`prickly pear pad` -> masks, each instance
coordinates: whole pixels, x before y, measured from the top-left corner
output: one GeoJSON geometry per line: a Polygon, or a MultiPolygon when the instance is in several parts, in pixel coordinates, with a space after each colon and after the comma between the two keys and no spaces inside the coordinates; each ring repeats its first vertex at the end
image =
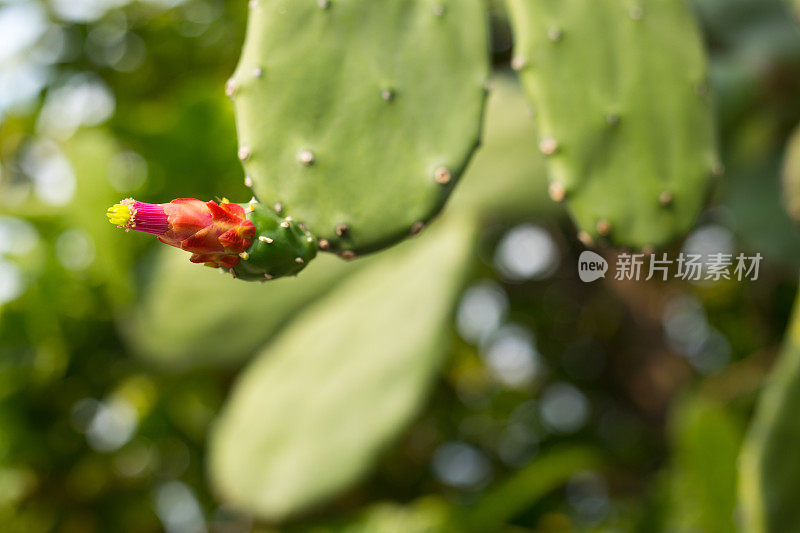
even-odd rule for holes
{"type": "Polygon", "coordinates": [[[334,251],[367,252],[383,248],[407,236],[440,210],[478,143],[488,70],[486,11],[483,0],[252,0],[245,44],[237,70],[225,89],[234,102],[240,146],[239,156],[258,200],[269,205],[281,203],[285,213],[302,222],[334,251]]]}
{"type": "Polygon", "coordinates": [[[551,197],[558,202],[565,199],[586,243],[601,236],[616,244],[639,248],[665,244],[688,231],[704,203],[710,175],[722,169],[717,162],[710,102],[706,80],[706,63],[700,37],[686,1],[678,0],[507,0],[515,36],[513,67],[519,71],[524,85],[535,107],[541,138],[538,149],[548,158],[551,197]]]}

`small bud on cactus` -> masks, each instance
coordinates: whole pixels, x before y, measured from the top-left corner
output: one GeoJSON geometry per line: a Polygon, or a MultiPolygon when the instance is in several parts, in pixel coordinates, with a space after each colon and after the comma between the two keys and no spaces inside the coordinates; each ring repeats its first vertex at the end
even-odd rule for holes
{"type": "Polygon", "coordinates": [[[156,235],[161,242],[192,253],[190,261],[215,268],[222,267],[229,268],[235,277],[247,280],[266,280],[298,273],[316,254],[315,237],[288,218],[284,218],[254,201],[244,206],[223,200],[218,204],[213,201],[205,202],[195,199],[176,199],[166,204],[148,204],[129,198],[109,208],[107,214],[110,222],[126,230],[136,230],[156,235]]]}

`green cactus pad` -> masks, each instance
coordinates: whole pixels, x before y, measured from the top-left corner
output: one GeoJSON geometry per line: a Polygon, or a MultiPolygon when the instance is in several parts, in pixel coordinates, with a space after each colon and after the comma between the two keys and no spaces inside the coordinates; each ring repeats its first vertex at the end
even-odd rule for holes
{"type": "Polygon", "coordinates": [[[251,245],[241,256],[239,264],[232,269],[234,276],[241,279],[251,281],[261,281],[296,274],[300,271],[316,256],[317,244],[316,239],[307,231],[289,217],[281,217],[272,210],[257,202],[253,202],[244,206],[247,211],[247,217],[255,226],[256,232],[251,245]]]}
{"type": "Polygon", "coordinates": [[[429,0],[414,2],[403,0],[253,0],[251,6],[245,45],[237,70],[226,86],[235,108],[240,146],[239,155],[257,199],[268,205],[279,204],[284,213],[303,223],[334,251],[367,252],[383,248],[407,236],[440,210],[478,143],[488,73],[487,26],[484,2],[480,0],[429,0]]]}
{"type": "Polygon", "coordinates": [[[344,262],[329,254],[316,258],[298,278],[288,277],[261,284],[232,282],[229,276],[211,268],[202,268],[186,260],[185,252],[163,245],[146,267],[150,275],[130,312],[120,316],[118,326],[135,353],[148,363],[164,370],[183,372],[198,368],[237,367],[270,341],[297,312],[329,291],[341,280],[370,262],[372,257],[362,261],[344,262]]]}
{"type": "Polygon", "coordinates": [[[700,38],[685,1],[676,0],[507,0],[516,37],[513,67],[517,70],[536,109],[541,138],[538,149],[547,156],[551,196],[556,200],[565,199],[586,243],[603,236],[616,244],[639,248],[666,244],[688,231],[703,205],[710,175],[721,170],[716,154],[710,101],[706,81],[706,64],[700,38]]]}

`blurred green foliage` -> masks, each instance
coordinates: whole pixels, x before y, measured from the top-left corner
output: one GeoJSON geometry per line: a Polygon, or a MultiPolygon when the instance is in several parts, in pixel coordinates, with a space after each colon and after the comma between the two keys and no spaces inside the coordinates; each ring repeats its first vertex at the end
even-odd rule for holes
{"type": "Polygon", "coordinates": [[[749,531],[760,532],[791,530],[796,527],[798,512],[792,497],[800,486],[800,456],[790,451],[800,432],[800,427],[797,422],[796,410],[800,400],[800,318],[796,304],[793,316],[780,357],[759,401],[758,408],[748,435],[746,446],[742,449],[740,488],[745,514],[745,526],[749,531]]]}
{"type": "Polygon", "coordinates": [[[394,248],[338,286],[330,295],[299,317],[241,374],[216,425],[210,441],[210,475],[221,496],[233,501],[265,519],[279,521],[337,493],[359,478],[419,410],[419,406],[445,356],[445,339],[450,308],[471,258],[474,221],[455,215],[415,242],[394,248]],[[296,394],[300,390],[315,391],[311,394],[296,394]]]}
{"type": "Polygon", "coordinates": [[[676,403],[670,423],[673,451],[672,486],[672,511],[673,529],[680,531],[697,530],[711,533],[736,530],[736,509],[737,457],[742,438],[740,423],[726,408],[699,394],[695,394],[676,403]]]}
{"type": "MultiPolygon", "coordinates": [[[[60,2],[0,2],[0,21],[16,12],[19,27],[0,51],[0,131],[0,520],[7,531],[386,531],[722,531],[746,527],[737,508],[754,517],[760,498],[781,502],[772,518],[758,518],[765,531],[786,531],[792,521],[795,471],[793,372],[778,372],[751,428],[738,482],[743,498],[736,502],[736,458],[762,382],[781,343],[796,285],[798,231],[782,208],[780,172],[786,142],[800,119],[800,33],[788,5],[776,0],[694,0],[708,53],[721,149],[726,170],[688,242],[714,235],[714,244],[765,255],[759,281],[697,285],[679,281],[581,284],[573,271],[581,247],[561,207],[550,202],[532,114],[508,69],[513,39],[500,2],[492,2],[492,56],[495,75],[485,121],[484,139],[440,221],[401,248],[351,263],[321,257],[297,278],[262,285],[238,283],[185,261],[175,250],[156,250],[147,234],[123,235],[104,221],[104,208],[125,195],[156,203],[177,197],[249,199],[236,153],[233,113],[222,86],[233,71],[243,41],[246,1],[182,0],[60,2]],[[208,430],[221,412],[223,425],[238,403],[225,404],[240,366],[245,381],[260,368],[309,362],[309,373],[296,368],[297,383],[273,376],[257,397],[306,399],[330,425],[352,407],[326,401],[319,391],[349,385],[318,370],[301,340],[336,355],[325,339],[302,339],[305,316],[321,321],[352,299],[340,295],[363,275],[389,294],[417,295],[430,306],[401,312],[432,320],[416,334],[375,327],[378,349],[341,351],[343,372],[351,354],[366,368],[393,371],[379,355],[430,339],[431,359],[411,358],[428,372],[409,386],[401,416],[358,426],[360,445],[371,450],[325,488],[330,499],[280,525],[262,523],[210,492],[208,430]],[[445,283],[429,290],[391,275],[462,215],[477,220],[476,253],[439,259],[442,270],[451,262],[466,272],[467,285],[430,267],[445,283]],[[541,259],[539,271],[521,271],[506,251],[519,239],[541,259]]],[[[259,411],[243,419],[242,440],[267,432],[288,437],[278,451],[313,456],[320,479],[346,467],[327,447],[324,426],[309,428],[308,442],[291,412],[259,422],[259,411]]],[[[383,388],[354,385],[346,399],[378,410],[383,388]]],[[[228,441],[228,453],[245,465],[250,457],[228,441]]],[[[363,309],[362,327],[383,319],[363,309]]],[[[252,452],[254,465],[281,459],[252,452]]],[[[315,498],[297,488],[297,508],[315,498]]],[[[788,339],[781,365],[792,365],[788,339]]]]}

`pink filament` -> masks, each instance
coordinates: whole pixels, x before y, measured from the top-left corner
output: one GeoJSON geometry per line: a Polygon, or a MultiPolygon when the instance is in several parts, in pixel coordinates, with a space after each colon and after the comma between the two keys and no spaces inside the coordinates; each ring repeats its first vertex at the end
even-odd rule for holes
{"type": "Polygon", "coordinates": [[[159,236],[165,234],[170,228],[167,215],[159,204],[152,204],[140,202],[134,200],[130,206],[132,214],[128,227],[135,230],[145,232],[159,236]]]}

